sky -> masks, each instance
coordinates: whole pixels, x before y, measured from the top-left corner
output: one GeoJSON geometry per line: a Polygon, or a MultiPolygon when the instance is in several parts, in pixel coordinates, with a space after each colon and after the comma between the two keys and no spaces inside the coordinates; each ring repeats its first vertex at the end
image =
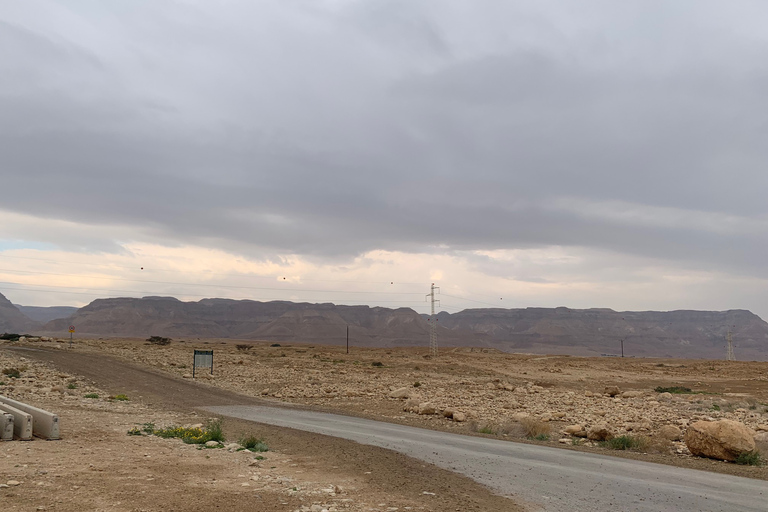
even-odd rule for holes
{"type": "Polygon", "coordinates": [[[619,310],[748,309],[768,320],[768,27],[768,4],[760,1],[468,0],[110,0],[0,2],[0,292],[18,305],[83,305],[99,297],[169,295],[185,300],[219,297],[411,307],[426,314],[431,283],[439,287],[439,309],[452,312],[471,307],[598,307],[619,310]]]}

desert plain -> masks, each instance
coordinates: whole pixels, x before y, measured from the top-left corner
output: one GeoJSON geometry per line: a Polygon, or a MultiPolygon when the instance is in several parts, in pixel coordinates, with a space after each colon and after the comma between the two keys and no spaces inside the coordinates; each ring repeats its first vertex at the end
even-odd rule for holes
{"type": "MultiPolygon", "coordinates": [[[[761,434],[768,432],[768,363],[760,362],[510,354],[489,349],[449,348],[432,357],[427,347],[378,349],[320,345],[208,339],[174,339],[164,346],[141,339],[76,339],[71,348],[65,340],[5,342],[0,346],[0,369],[21,369],[18,379],[0,375],[0,394],[53,411],[61,417],[62,439],[58,441],[5,442],[0,445],[0,496],[5,510],[283,510],[287,511],[518,510],[514,496],[500,497],[468,479],[388,451],[318,435],[221,418],[227,441],[218,449],[206,449],[150,435],[126,435],[150,423],[158,427],[203,424],[215,418],[198,409],[195,395],[169,398],[143,377],[120,378],[119,362],[177,382],[192,382],[192,350],[214,350],[213,375],[198,367],[193,389],[242,395],[258,403],[314,409],[439,430],[588,451],[768,480],[768,469],[691,456],[682,438],[688,425],[699,420],[733,419],[761,434]],[[598,427],[643,441],[633,450],[613,450],[586,434],[598,427]],[[244,435],[257,435],[271,448],[260,454],[237,450],[236,441],[244,435]],[[56,364],[56,354],[68,354],[67,364],[56,364]],[[690,392],[671,393],[658,389],[676,387],[690,392]],[[129,400],[114,399],[124,393],[129,400]]],[[[768,457],[768,445],[758,440],[757,448],[768,457]]]]}

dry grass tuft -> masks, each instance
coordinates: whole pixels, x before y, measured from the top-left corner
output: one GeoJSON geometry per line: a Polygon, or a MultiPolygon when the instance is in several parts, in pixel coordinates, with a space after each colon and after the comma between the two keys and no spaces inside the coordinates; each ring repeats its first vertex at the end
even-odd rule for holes
{"type": "Polygon", "coordinates": [[[525,437],[537,439],[548,437],[551,433],[551,424],[529,417],[528,418],[524,418],[519,421],[520,424],[523,428],[525,437]]]}

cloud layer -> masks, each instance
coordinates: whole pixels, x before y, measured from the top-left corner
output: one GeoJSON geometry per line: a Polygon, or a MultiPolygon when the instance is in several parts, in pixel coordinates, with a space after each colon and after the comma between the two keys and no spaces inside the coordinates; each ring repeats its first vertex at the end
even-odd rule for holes
{"type": "MultiPolygon", "coordinates": [[[[758,2],[626,2],[358,1],[161,2],[23,2],[6,6],[0,16],[0,123],[2,239],[47,244],[69,251],[122,254],[128,244],[211,248],[261,261],[288,255],[322,266],[350,265],[374,251],[455,258],[456,268],[479,273],[478,291],[494,290],[494,279],[531,283],[589,282],[593,292],[654,269],[665,275],[709,275],[712,308],[722,303],[718,294],[733,297],[733,307],[750,307],[755,294],[733,288],[768,278],[764,258],[768,245],[766,116],[764,110],[768,88],[768,39],[762,26],[768,7],[758,2]],[[562,252],[584,261],[575,275],[556,266],[515,268],[503,255],[516,251],[562,252]],[[619,269],[613,277],[605,274],[606,266],[619,269]]],[[[671,308],[701,303],[697,294],[683,294],[671,308]]],[[[589,292],[601,305],[611,306],[616,296],[589,292]]],[[[658,296],[670,285],[647,277],[658,296]]]]}

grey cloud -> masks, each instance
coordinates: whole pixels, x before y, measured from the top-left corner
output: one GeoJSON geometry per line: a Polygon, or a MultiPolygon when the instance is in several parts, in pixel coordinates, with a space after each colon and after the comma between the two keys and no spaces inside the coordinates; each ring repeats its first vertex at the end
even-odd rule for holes
{"type": "Polygon", "coordinates": [[[290,252],[343,260],[370,249],[437,251],[442,246],[463,250],[569,245],[672,261],[685,266],[713,266],[765,276],[761,259],[767,247],[763,230],[714,232],[698,224],[639,223],[608,210],[596,215],[592,206],[615,200],[642,208],[672,208],[698,216],[764,217],[766,184],[765,103],[768,46],[756,37],[745,37],[737,15],[720,16],[711,3],[700,4],[699,27],[689,25],[688,14],[665,3],[634,3],[624,11],[598,1],[578,14],[561,2],[507,4],[412,2],[286,3],[233,3],[223,13],[202,2],[193,7],[163,2],[118,7],[69,4],[75,18],[97,17],[108,27],[86,38],[64,23],[57,27],[31,18],[0,20],[0,48],[0,69],[14,72],[0,79],[0,149],[4,160],[0,178],[5,194],[0,209],[23,210],[34,195],[34,215],[98,225],[134,226],[138,236],[170,243],[207,243],[251,254],[260,251],[290,252]],[[161,15],[140,23],[156,4],[161,15]]]}

